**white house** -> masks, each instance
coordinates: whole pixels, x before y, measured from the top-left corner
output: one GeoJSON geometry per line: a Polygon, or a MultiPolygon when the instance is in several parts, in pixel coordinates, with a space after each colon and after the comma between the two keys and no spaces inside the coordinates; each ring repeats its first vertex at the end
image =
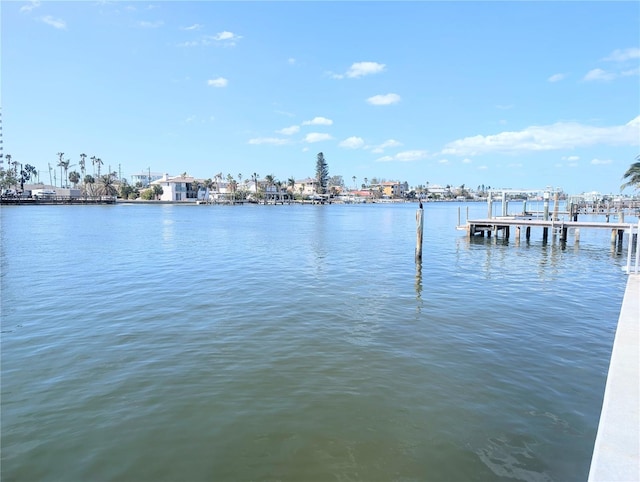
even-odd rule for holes
{"type": "Polygon", "coordinates": [[[159,199],[162,201],[175,201],[194,202],[198,199],[198,195],[196,179],[190,176],[169,176],[168,174],[164,174],[161,178],[151,182],[151,186],[158,185],[162,188],[163,192],[159,199]]]}

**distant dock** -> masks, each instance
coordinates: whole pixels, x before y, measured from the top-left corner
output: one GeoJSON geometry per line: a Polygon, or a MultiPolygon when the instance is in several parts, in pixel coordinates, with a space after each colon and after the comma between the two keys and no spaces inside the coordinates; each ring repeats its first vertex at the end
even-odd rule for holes
{"type": "MultiPolygon", "coordinates": [[[[553,204],[553,211],[550,213],[550,193],[545,193],[543,211],[533,211],[527,210],[527,201],[523,200],[521,213],[508,214],[508,202],[506,198],[506,192],[502,192],[500,216],[493,215],[493,197],[488,197],[488,214],[486,218],[468,219],[464,225],[460,223],[460,209],[458,213],[458,222],[457,229],[466,231],[469,237],[479,236],[486,237],[502,235],[505,239],[509,239],[513,227],[516,241],[520,240],[523,229],[525,239],[529,240],[531,236],[531,228],[542,228],[542,241],[547,241],[550,233],[554,236],[559,236],[560,241],[566,242],[570,233],[574,234],[574,238],[577,243],[580,237],[580,229],[605,229],[611,231],[611,244],[622,243],[625,232],[637,240],[637,232],[633,224],[624,222],[625,208],[621,207],[616,211],[604,210],[601,206],[566,202],[565,210],[559,211],[559,202],[557,192],[553,204]],[[604,216],[604,221],[589,220],[585,221],[578,220],[579,216],[585,214],[596,216],[604,216]],[[610,222],[610,217],[618,217],[618,222],[610,222]]],[[[626,209],[633,214],[638,215],[632,209],[626,209]]]]}

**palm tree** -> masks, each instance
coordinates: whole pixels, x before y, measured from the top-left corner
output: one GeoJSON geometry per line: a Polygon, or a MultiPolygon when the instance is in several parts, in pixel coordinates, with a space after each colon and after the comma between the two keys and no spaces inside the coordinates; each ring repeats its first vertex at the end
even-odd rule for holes
{"type": "Polygon", "coordinates": [[[100,177],[100,166],[104,164],[104,163],[100,158],[96,158],[95,161],[95,162],[97,166],[97,175],[99,179],[100,177]]]}
{"type": "Polygon", "coordinates": [[[71,183],[72,183],[74,188],[76,188],[78,183],[79,182],[81,178],[80,174],[76,171],[74,170],[68,174],[68,178],[71,183]]]}
{"type": "Polygon", "coordinates": [[[95,178],[91,175],[87,175],[83,178],[84,190],[85,195],[89,194],[93,196],[93,186],[95,183],[95,178]]]}
{"type": "MultiPolygon", "coordinates": [[[[65,187],[68,187],[68,181],[67,183],[68,175],[68,169],[70,166],[70,161],[68,158],[66,161],[62,161],[61,163],[64,170],[64,173],[65,187]]],[[[61,181],[61,188],[62,186],[62,179],[61,181]]]]}
{"type": "Polygon", "coordinates": [[[114,180],[111,174],[107,174],[109,175],[104,175],[100,176],[99,181],[100,185],[98,186],[97,193],[103,196],[113,196],[117,195],[117,190],[114,184],[114,180]]]}
{"type": "Polygon", "coordinates": [[[255,194],[256,200],[257,202],[258,194],[258,182],[259,176],[258,174],[254,172],[251,177],[252,181],[253,180],[255,188],[255,194]]]}
{"type": "Polygon", "coordinates": [[[155,198],[155,200],[158,200],[158,197],[162,195],[163,194],[163,190],[161,186],[158,184],[154,184],[152,187],[152,192],[155,198]]]}
{"type": "Polygon", "coordinates": [[[24,168],[21,168],[20,175],[20,181],[21,191],[25,190],[24,189],[24,183],[31,179],[31,177],[36,175],[37,173],[37,169],[33,166],[29,164],[25,164],[24,168]]]}
{"type": "Polygon", "coordinates": [[[95,170],[96,158],[97,160],[96,156],[93,156],[89,159],[91,159],[93,167],[93,174],[95,177],[95,170]]]}
{"type": "Polygon", "coordinates": [[[356,189],[356,176],[353,176],[352,179],[354,183],[354,189],[356,189]]]}
{"type": "Polygon", "coordinates": [[[14,169],[14,177],[18,178],[17,177],[17,168],[18,162],[16,161],[11,162],[12,156],[11,154],[7,154],[5,157],[7,160],[7,164],[9,165],[13,165],[14,169]]]}
{"type": "Polygon", "coordinates": [[[81,171],[81,175],[83,179],[85,175],[85,171],[86,159],[87,155],[83,153],[81,153],[80,156],[81,160],[80,160],[79,164],[81,171]]]}
{"type": "Polygon", "coordinates": [[[62,152],[57,153],[57,154],[59,158],[59,162],[58,162],[57,166],[60,167],[60,171],[61,183],[60,187],[64,187],[62,185],[62,180],[63,178],[62,173],[62,169],[64,165],[64,163],[63,159],[64,153],[62,152]]]}
{"type": "Polygon", "coordinates": [[[292,200],[295,196],[295,179],[294,177],[290,177],[287,181],[287,185],[290,189],[291,191],[292,200]]]}
{"type": "Polygon", "coordinates": [[[628,170],[627,170],[623,176],[623,180],[627,181],[621,185],[621,191],[628,187],[632,187],[636,189],[636,190],[640,189],[640,154],[636,158],[636,162],[632,163],[628,170]]]}
{"type": "Polygon", "coordinates": [[[216,190],[218,194],[218,198],[220,194],[220,185],[219,185],[222,178],[222,173],[220,172],[215,175],[214,178],[216,185],[216,190]]]}
{"type": "MultiPolygon", "coordinates": [[[[271,188],[275,183],[275,178],[272,174],[268,174],[270,175],[265,176],[265,181],[267,184],[268,188],[271,188]]],[[[267,200],[267,197],[265,194],[265,198],[264,200],[266,205],[267,200]]],[[[270,189],[267,190],[270,191],[270,189]]]]}

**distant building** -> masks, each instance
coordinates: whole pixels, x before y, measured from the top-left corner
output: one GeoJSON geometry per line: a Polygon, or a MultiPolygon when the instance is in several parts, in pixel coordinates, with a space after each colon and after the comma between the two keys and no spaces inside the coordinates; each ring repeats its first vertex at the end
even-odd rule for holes
{"type": "Polygon", "coordinates": [[[139,173],[131,175],[131,183],[135,186],[138,182],[144,187],[149,187],[152,182],[162,178],[164,174],[160,173],[147,171],[142,171],[139,173]]]}
{"type": "Polygon", "coordinates": [[[384,195],[391,198],[404,198],[409,186],[406,182],[402,183],[398,182],[384,182],[379,185],[382,187],[383,196],[384,195]]]}

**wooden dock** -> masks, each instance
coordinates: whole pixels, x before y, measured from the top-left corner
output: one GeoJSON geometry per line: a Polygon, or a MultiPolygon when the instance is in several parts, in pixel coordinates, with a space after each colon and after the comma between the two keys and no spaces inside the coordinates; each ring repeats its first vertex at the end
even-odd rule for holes
{"type": "Polygon", "coordinates": [[[542,228],[542,239],[547,241],[550,230],[553,235],[559,235],[560,241],[567,241],[569,230],[573,231],[576,241],[579,241],[579,230],[584,228],[593,229],[605,229],[610,230],[612,243],[622,239],[625,232],[629,232],[631,224],[619,222],[577,221],[569,221],[553,219],[544,219],[522,216],[507,216],[482,219],[467,220],[465,225],[459,225],[457,229],[466,231],[470,237],[477,236],[497,236],[501,234],[505,238],[509,239],[511,228],[515,228],[515,236],[518,241],[524,228],[526,240],[530,239],[532,227],[542,228]]]}

